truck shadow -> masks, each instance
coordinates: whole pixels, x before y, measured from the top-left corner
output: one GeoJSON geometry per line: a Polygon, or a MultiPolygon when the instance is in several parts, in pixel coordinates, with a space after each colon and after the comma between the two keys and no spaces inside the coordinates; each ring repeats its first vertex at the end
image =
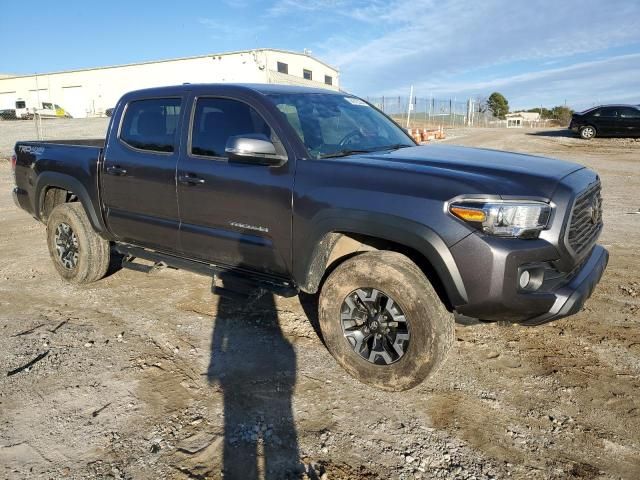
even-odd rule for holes
{"type": "Polygon", "coordinates": [[[296,355],[293,347],[284,336],[279,324],[276,306],[272,294],[266,294],[257,299],[242,300],[220,296],[212,339],[211,357],[207,375],[209,382],[218,384],[222,390],[224,409],[224,435],[223,468],[224,478],[249,480],[261,478],[269,479],[298,478],[301,472],[301,467],[292,408],[292,399],[296,378],[296,355]]]}

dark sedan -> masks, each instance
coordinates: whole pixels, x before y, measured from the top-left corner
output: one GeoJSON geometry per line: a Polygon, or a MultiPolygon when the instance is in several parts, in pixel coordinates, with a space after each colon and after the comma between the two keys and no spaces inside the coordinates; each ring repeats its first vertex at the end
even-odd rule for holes
{"type": "Polygon", "coordinates": [[[0,121],[5,120],[17,120],[16,112],[15,109],[0,109],[0,121]]]}
{"type": "Polygon", "coordinates": [[[579,113],[574,113],[569,128],[574,132],[578,133],[581,138],[586,139],[591,139],[597,136],[640,137],[640,106],[628,105],[605,105],[592,108],[579,113]]]}

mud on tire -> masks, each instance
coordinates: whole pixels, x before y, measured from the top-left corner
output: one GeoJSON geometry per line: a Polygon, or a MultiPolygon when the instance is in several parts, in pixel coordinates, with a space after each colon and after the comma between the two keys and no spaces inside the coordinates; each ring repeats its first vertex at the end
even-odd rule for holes
{"type": "MultiPolygon", "coordinates": [[[[345,261],[332,272],[323,286],[319,301],[319,321],[324,340],[331,354],[356,379],[381,389],[391,391],[400,391],[414,387],[436,371],[445,359],[454,339],[454,317],[445,307],[429,281],[415,263],[402,254],[389,251],[375,251],[361,254],[345,261]],[[368,334],[372,331],[369,326],[380,328],[376,319],[382,318],[379,314],[372,316],[371,312],[387,310],[389,299],[393,299],[392,310],[398,318],[406,319],[403,338],[409,338],[404,350],[400,348],[401,355],[390,349],[390,355],[385,355],[386,359],[371,355],[375,363],[368,359],[369,353],[377,347],[382,348],[383,343],[372,344],[369,336],[369,346],[356,344],[352,337],[349,341],[346,335],[351,335],[352,328],[359,328],[362,312],[356,322],[342,320],[355,310],[349,308],[354,302],[345,303],[348,296],[358,302],[363,292],[382,292],[382,307],[367,307],[364,331],[368,334]]],[[[393,347],[393,342],[403,343],[397,337],[385,345],[393,347]]],[[[402,322],[391,322],[384,325],[402,325],[402,322]]],[[[380,334],[380,342],[384,342],[385,334],[380,334]]],[[[394,315],[386,315],[387,320],[394,315]]]]}
{"type": "Polygon", "coordinates": [[[52,211],[47,220],[47,240],[49,252],[54,265],[59,274],[66,280],[72,283],[84,284],[96,281],[104,277],[109,266],[110,256],[110,249],[109,242],[98,235],[93,229],[82,206],[79,202],[60,204],[52,211]]]}

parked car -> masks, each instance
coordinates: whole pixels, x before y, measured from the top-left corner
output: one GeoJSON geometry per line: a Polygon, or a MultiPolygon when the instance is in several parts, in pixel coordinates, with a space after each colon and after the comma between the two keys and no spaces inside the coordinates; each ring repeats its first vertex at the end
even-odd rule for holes
{"type": "Polygon", "coordinates": [[[113,115],[114,109],[115,108],[109,108],[105,110],[105,114],[107,117],[111,117],[113,115]]]}
{"type": "Polygon", "coordinates": [[[15,120],[19,119],[17,118],[15,109],[4,109],[0,110],[0,121],[7,120],[15,120]]]}
{"type": "Polygon", "coordinates": [[[598,136],[640,137],[640,107],[635,105],[604,105],[589,109],[579,113],[574,113],[569,127],[571,131],[578,133],[581,138],[586,139],[591,139],[598,136]]]}
{"type": "Polygon", "coordinates": [[[47,243],[55,269],[68,282],[87,283],[105,277],[113,250],[125,256],[122,266],[143,269],[138,258],[215,277],[217,293],[235,296],[266,290],[287,296],[319,293],[319,322],[326,345],[338,362],[354,377],[385,390],[404,390],[418,384],[441,365],[454,339],[454,312],[487,320],[504,320],[534,325],[577,313],[598,283],[608,262],[608,251],[596,243],[602,229],[600,181],[596,173],[578,164],[535,156],[446,145],[418,146],[395,122],[364,100],[344,93],[290,86],[220,84],[165,87],[127,93],[117,104],[104,140],[77,142],[17,142],[13,159],[16,186],[12,193],[19,206],[47,225],[47,243]]]}

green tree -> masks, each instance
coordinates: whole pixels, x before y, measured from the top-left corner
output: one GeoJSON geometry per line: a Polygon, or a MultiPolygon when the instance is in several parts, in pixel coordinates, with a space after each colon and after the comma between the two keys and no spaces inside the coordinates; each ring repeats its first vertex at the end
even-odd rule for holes
{"type": "Polygon", "coordinates": [[[558,120],[560,124],[564,125],[568,125],[571,120],[572,115],[574,111],[565,106],[555,106],[551,111],[551,117],[558,120]]]}
{"type": "Polygon", "coordinates": [[[504,119],[506,114],[509,112],[509,107],[507,99],[499,92],[493,92],[489,97],[486,104],[496,118],[504,119]]]}

